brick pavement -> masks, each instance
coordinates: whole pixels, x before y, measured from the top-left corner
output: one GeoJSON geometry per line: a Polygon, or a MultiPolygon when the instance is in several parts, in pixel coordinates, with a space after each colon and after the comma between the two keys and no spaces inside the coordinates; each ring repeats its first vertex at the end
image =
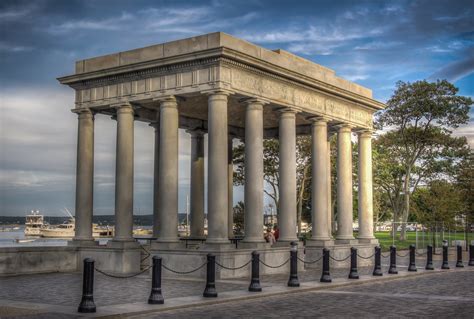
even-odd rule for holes
{"type": "Polygon", "coordinates": [[[385,282],[376,282],[350,287],[346,287],[271,297],[263,299],[249,300],[210,306],[203,306],[180,310],[165,311],[155,315],[133,316],[129,318],[224,318],[228,319],[237,318],[453,318],[474,318],[474,271],[460,272],[451,271],[385,282]]]}

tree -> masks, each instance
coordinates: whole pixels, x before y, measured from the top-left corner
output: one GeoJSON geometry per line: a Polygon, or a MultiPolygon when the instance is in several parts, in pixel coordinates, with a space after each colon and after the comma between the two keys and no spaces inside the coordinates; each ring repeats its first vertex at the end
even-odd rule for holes
{"type": "MultiPolygon", "coordinates": [[[[264,181],[270,188],[270,190],[264,189],[265,194],[269,196],[274,201],[274,205],[278,216],[279,206],[278,188],[279,182],[279,147],[278,140],[274,139],[266,139],[263,141],[264,169],[264,181]]],[[[244,166],[245,154],[245,144],[242,143],[233,148],[233,161],[235,169],[234,172],[234,185],[238,186],[240,185],[244,185],[245,177],[244,166]]]]}
{"type": "Polygon", "coordinates": [[[233,213],[234,223],[236,230],[236,234],[242,234],[244,229],[244,211],[245,207],[243,202],[239,201],[233,208],[233,213]]]}
{"type": "Polygon", "coordinates": [[[392,181],[384,186],[388,192],[392,205],[394,220],[400,219],[403,223],[400,239],[404,241],[406,233],[406,224],[410,210],[410,196],[417,188],[420,182],[426,182],[450,171],[457,159],[468,151],[465,138],[453,138],[450,132],[461,124],[467,123],[469,108],[473,101],[469,98],[457,95],[458,89],[446,80],[439,80],[433,83],[425,81],[419,81],[412,83],[398,82],[396,91],[387,103],[387,108],[378,115],[376,127],[390,130],[378,138],[375,144],[380,152],[385,152],[384,156],[388,159],[390,168],[387,177],[392,181]]]}
{"type": "MultiPolygon", "coordinates": [[[[307,217],[310,210],[310,206],[311,164],[311,136],[298,136],[296,140],[296,157],[297,179],[297,207],[295,207],[297,214],[298,228],[298,232],[301,233],[301,222],[303,217],[307,217]]],[[[264,179],[266,186],[264,189],[265,194],[272,199],[278,216],[279,212],[279,141],[276,139],[265,139],[263,143],[264,167],[264,179]]],[[[245,181],[245,167],[244,163],[245,159],[245,144],[240,144],[233,149],[233,160],[235,168],[234,175],[234,186],[243,185],[245,181]]]]}
{"type": "Polygon", "coordinates": [[[418,188],[413,195],[414,210],[418,221],[426,225],[431,229],[433,236],[433,247],[437,246],[435,241],[436,237],[435,234],[441,224],[452,229],[456,222],[455,217],[462,211],[463,203],[461,195],[458,189],[452,184],[444,180],[436,180],[431,182],[427,187],[418,188]]]}

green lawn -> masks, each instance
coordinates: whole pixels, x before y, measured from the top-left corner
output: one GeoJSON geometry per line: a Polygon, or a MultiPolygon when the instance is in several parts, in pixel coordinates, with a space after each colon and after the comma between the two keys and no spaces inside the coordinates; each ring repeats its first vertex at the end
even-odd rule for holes
{"type": "MultiPolygon", "coordinates": [[[[376,232],[375,236],[379,241],[381,247],[383,251],[388,251],[390,246],[393,244],[397,247],[398,250],[408,249],[411,244],[416,244],[416,239],[417,235],[415,231],[407,232],[407,240],[403,241],[398,240],[399,236],[398,232],[397,236],[393,242],[392,232],[386,231],[384,232],[376,232]]],[[[432,244],[432,233],[426,232],[418,232],[418,243],[417,248],[420,249],[425,248],[427,245],[432,244]]],[[[450,233],[444,232],[444,239],[448,240],[450,245],[453,240],[464,240],[464,233],[450,233]]],[[[443,233],[439,232],[440,233],[436,233],[436,246],[439,247],[442,245],[443,233]]]]}

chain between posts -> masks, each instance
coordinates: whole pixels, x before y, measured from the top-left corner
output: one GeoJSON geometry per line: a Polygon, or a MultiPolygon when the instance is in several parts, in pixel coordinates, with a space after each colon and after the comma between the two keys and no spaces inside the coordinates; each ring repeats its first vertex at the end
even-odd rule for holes
{"type": "Polygon", "coordinates": [[[300,261],[306,264],[313,264],[318,262],[323,258],[323,254],[321,257],[315,260],[311,261],[306,261],[302,259],[299,257],[297,257],[299,261],[300,261]]]}
{"type": "Polygon", "coordinates": [[[243,268],[250,264],[252,261],[252,259],[250,260],[246,263],[241,266],[237,267],[228,267],[221,264],[217,262],[215,262],[217,266],[218,266],[224,269],[229,270],[238,270],[243,268]]]}
{"type": "Polygon", "coordinates": [[[374,257],[375,255],[375,253],[371,255],[366,257],[364,256],[360,256],[362,255],[357,254],[357,256],[363,259],[370,259],[374,257]]]}
{"type": "Polygon", "coordinates": [[[404,255],[400,255],[397,251],[396,255],[401,258],[407,257],[409,254],[409,252],[404,255]]]}
{"type": "Polygon", "coordinates": [[[121,276],[109,274],[103,271],[98,269],[99,268],[94,267],[94,270],[108,277],[114,278],[125,279],[135,277],[144,273],[148,271],[152,266],[148,266],[148,267],[141,271],[141,272],[131,275],[125,276],[121,276]]]}
{"type": "Polygon", "coordinates": [[[348,260],[351,256],[352,255],[348,255],[348,256],[342,259],[337,259],[331,256],[329,256],[329,258],[337,262],[342,262],[348,260]]]}
{"type": "Polygon", "coordinates": [[[389,258],[390,257],[390,253],[387,255],[383,255],[381,252],[381,257],[385,258],[389,258]]]}
{"type": "Polygon", "coordinates": [[[422,252],[420,253],[416,251],[415,252],[417,256],[424,256],[426,252],[427,251],[422,250],[422,252]]]}
{"type": "Polygon", "coordinates": [[[178,274],[190,274],[199,270],[209,263],[206,261],[200,266],[196,268],[189,271],[177,271],[170,268],[163,264],[162,265],[163,268],[173,273],[178,274]]]}
{"type": "Polygon", "coordinates": [[[279,268],[283,266],[289,262],[290,260],[290,258],[288,258],[285,262],[278,266],[272,266],[267,264],[261,260],[259,260],[261,264],[262,263],[265,266],[269,268],[279,268]]]}

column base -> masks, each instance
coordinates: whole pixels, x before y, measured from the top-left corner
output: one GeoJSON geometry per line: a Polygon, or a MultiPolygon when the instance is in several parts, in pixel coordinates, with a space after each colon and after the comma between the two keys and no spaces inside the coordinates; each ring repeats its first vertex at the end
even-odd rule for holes
{"type": "Polygon", "coordinates": [[[107,247],[111,248],[120,249],[130,249],[139,248],[140,245],[137,241],[133,240],[116,240],[114,239],[107,242],[107,247]]]}
{"type": "Polygon", "coordinates": [[[224,243],[220,243],[210,242],[210,243],[206,241],[201,247],[202,247],[201,250],[206,251],[222,251],[235,250],[235,244],[229,243],[231,242],[224,243]]]}
{"type": "Polygon", "coordinates": [[[181,249],[185,249],[185,243],[180,241],[163,241],[155,240],[157,241],[152,241],[150,245],[151,249],[158,250],[166,250],[181,249]]]}
{"type": "Polygon", "coordinates": [[[358,242],[362,244],[373,244],[378,245],[379,243],[378,239],[374,238],[357,238],[358,242]]]}
{"type": "Polygon", "coordinates": [[[337,245],[354,245],[359,243],[360,242],[356,239],[355,238],[341,239],[336,238],[335,243],[337,245]]]}
{"type": "Polygon", "coordinates": [[[242,241],[238,243],[238,248],[247,249],[251,249],[258,250],[271,248],[272,246],[271,244],[264,241],[256,242],[248,242],[242,241]]]}
{"type": "Polygon", "coordinates": [[[330,247],[334,246],[335,242],[333,239],[310,239],[306,241],[306,246],[309,247],[330,247]]]}
{"type": "Polygon", "coordinates": [[[91,247],[98,246],[99,244],[99,242],[94,240],[95,239],[79,239],[73,238],[72,240],[67,242],[68,247],[69,246],[76,247],[91,247]]]}

